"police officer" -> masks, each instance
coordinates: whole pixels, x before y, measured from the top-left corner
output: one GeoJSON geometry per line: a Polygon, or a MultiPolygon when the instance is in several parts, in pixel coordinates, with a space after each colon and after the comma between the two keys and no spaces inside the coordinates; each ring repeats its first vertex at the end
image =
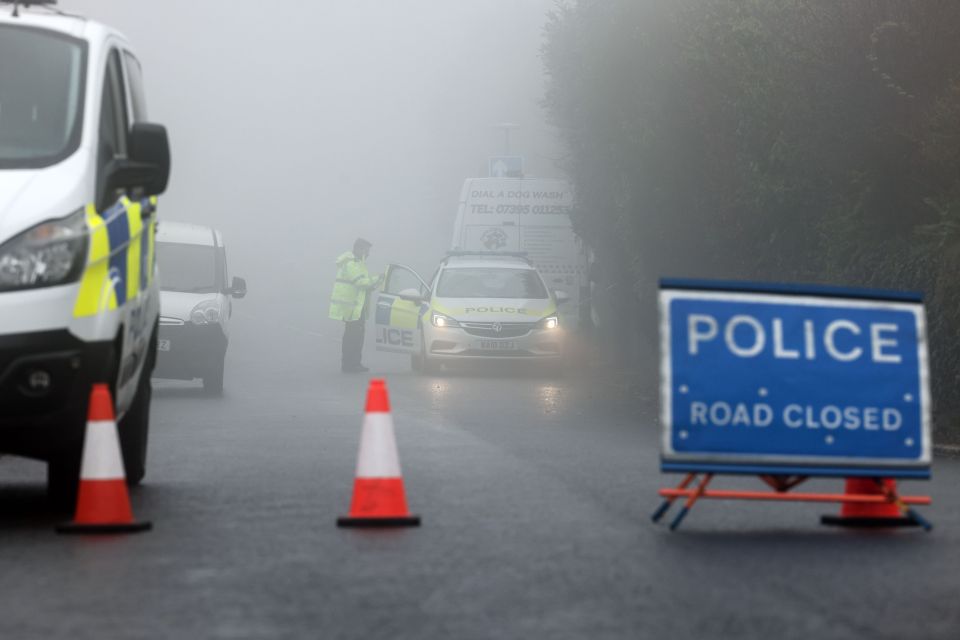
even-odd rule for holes
{"type": "Polygon", "coordinates": [[[378,286],[383,277],[370,278],[365,262],[370,252],[371,242],[359,237],[354,244],[352,252],[347,252],[339,256],[336,261],[338,269],[331,299],[329,318],[343,321],[345,326],[342,341],[342,351],[341,370],[348,373],[365,372],[369,370],[361,364],[361,356],[364,339],[365,327],[367,294],[378,286]]]}

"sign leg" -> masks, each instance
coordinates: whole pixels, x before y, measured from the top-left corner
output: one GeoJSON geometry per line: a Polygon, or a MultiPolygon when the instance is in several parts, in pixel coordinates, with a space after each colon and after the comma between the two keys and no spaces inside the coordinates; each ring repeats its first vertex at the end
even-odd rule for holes
{"type": "MultiPolygon", "coordinates": [[[[656,523],[664,516],[672,504],[676,500],[676,496],[665,498],[665,499],[655,512],[651,516],[652,521],[656,523]]],[[[685,489],[695,478],[697,474],[689,473],[684,478],[677,487],[677,489],[685,489]]]]}
{"type": "Polygon", "coordinates": [[[906,516],[909,519],[915,524],[922,527],[925,531],[929,532],[933,530],[933,525],[901,500],[897,491],[880,479],[877,479],[877,484],[890,501],[895,503],[906,516]]]}
{"type": "Polygon", "coordinates": [[[685,504],[671,523],[670,528],[671,531],[676,530],[684,519],[689,511],[705,491],[707,486],[713,477],[713,473],[707,473],[699,483],[695,491],[687,500],[685,504]]]}

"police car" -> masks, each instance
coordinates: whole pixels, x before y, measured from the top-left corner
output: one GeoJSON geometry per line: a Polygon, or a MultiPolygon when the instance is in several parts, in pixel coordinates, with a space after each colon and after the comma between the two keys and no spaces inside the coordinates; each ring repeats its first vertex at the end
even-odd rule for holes
{"type": "Polygon", "coordinates": [[[558,308],[567,298],[565,292],[550,290],[532,263],[520,254],[472,252],[453,252],[443,260],[429,284],[410,268],[395,264],[389,265],[375,308],[376,346],[378,350],[411,354],[412,368],[426,372],[436,371],[443,363],[498,360],[556,362],[563,357],[564,335],[558,308]]]}
{"type": "Polygon", "coordinates": [[[127,479],[134,484],[144,476],[151,389],[149,380],[156,353],[159,300],[154,258],[155,196],[165,190],[171,164],[165,128],[148,123],[140,63],[126,38],[110,27],[79,17],[56,14],[44,7],[27,7],[0,3],[0,412],[0,452],[47,460],[50,494],[68,503],[76,491],[91,384],[108,382],[115,402],[127,479]]]}
{"type": "Polygon", "coordinates": [[[245,279],[237,277],[229,278],[226,252],[221,231],[209,227],[166,220],[159,226],[156,243],[157,259],[161,275],[161,306],[156,377],[189,380],[201,377],[205,391],[218,395],[223,389],[225,355],[228,345],[234,298],[243,298],[247,292],[245,279]]]}

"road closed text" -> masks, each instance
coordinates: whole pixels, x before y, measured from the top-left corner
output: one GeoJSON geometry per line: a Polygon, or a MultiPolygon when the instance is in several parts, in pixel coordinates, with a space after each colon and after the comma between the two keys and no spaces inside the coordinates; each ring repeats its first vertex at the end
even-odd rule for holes
{"type": "Polygon", "coordinates": [[[828,405],[817,407],[811,405],[791,404],[776,409],[767,403],[732,403],[721,401],[709,403],[700,401],[690,402],[690,426],[739,427],[765,428],[776,422],[792,429],[808,429],[882,431],[890,432],[899,430],[903,424],[903,417],[899,409],[888,407],[868,407],[828,405]]]}

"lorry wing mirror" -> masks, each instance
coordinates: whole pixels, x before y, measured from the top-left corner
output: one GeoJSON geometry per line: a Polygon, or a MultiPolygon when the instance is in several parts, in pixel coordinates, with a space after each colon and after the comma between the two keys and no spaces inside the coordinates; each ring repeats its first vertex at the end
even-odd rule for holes
{"type": "Polygon", "coordinates": [[[247,285],[244,278],[233,277],[229,293],[233,298],[240,299],[245,297],[247,293],[247,285]]]}
{"type": "Polygon", "coordinates": [[[565,291],[557,290],[554,292],[556,299],[558,305],[565,303],[569,301],[569,295],[565,291]]]}
{"type": "Polygon", "coordinates": [[[115,160],[108,166],[105,188],[105,193],[111,193],[119,189],[142,189],[146,195],[159,195],[166,190],[169,178],[171,163],[168,139],[166,129],[161,125],[146,123],[134,123],[128,138],[129,144],[128,158],[115,160]]]}

